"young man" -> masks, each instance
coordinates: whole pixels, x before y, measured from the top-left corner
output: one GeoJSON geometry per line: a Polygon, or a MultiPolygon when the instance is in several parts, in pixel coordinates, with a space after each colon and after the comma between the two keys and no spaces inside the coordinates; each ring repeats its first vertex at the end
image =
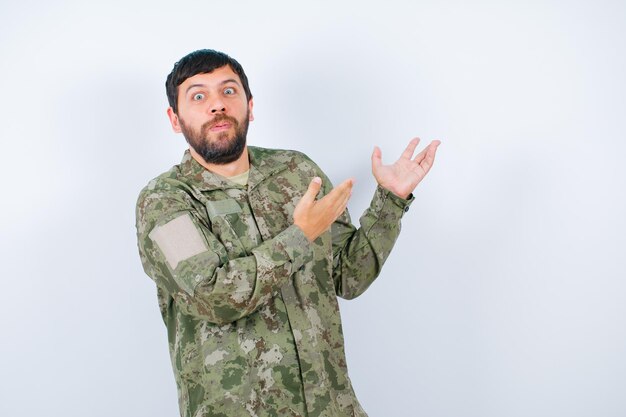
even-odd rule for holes
{"type": "Polygon", "coordinates": [[[391,165],[383,165],[378,147],[372,155],[372,171],[379,185],[370,206],[361,217],[359,230],[352,226],[346,207],[353,186],[350,179],[333,188],[324,173],[305,155],[296,151],[263,149],[246,145],[247,124],[253,120],[253,102],[246,75],[238,62],[223,53],[211,50],[198,50],[177,61],[165,84],[170,106],[167,111],[174,131],[183,134],[190,146],[181,163],[150,182],[140,193],[137,205],[137,230],[139,251],[145,272],[156,282],[160,308],[168,332],[171,357],[178,389],[181,416],[367,416],[356,399],[347,372],[337,296],[350,299],[363,293],[379,273],[400,231],[400,220],[413,199],[412,192],[432,166],[439,141],[434,141],[413,159],[418,139],[412,140],[399,160],[391,165]]]}

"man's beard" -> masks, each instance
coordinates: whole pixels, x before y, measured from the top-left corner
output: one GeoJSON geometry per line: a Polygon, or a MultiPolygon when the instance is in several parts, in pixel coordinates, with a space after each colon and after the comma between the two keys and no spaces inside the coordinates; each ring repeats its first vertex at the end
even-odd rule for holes
{"type": "Polygon", "coordinates": [[[181,130],[185,138],[191,147],[208,163],[220,165],[226,164],[237,160],[242,154],[246,144],[246,139],[249,121],[247,112],[242,124],[241,125],[235,118],[223,114],[215,117],[212,121],[203,124],[199,131],[189,127],[185,124],[182,118],[179,119],[181,130]],[[210,128],[216,124],[224,121],[228,121],[234,127],[235,133],[233,138],[228,138],[229,132],[219,132],[215,138],[209,138],[210,128]]]}

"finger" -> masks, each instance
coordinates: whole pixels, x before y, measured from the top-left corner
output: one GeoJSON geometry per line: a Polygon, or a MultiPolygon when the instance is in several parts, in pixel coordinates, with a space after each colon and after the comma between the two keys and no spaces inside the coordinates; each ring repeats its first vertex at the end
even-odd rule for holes
{"type": "Polygon", "coordinates": [[[337,208],[336,214],[335,216],[335,220],[345,211],[348,203],[352,195],[352,194],[351,190],[344,198],[341,202],[341,203],[337,208]]]}
{"type": "Polygon", "coordinates": [[[342,199],[346,193],[350,193],[354,182],[352,178],[345,180],[334,188],[324,197],[331,201],[336,201],[342,199]]]}
{"type": "Polygon", "coordinates": [[[382,165],[382,153],[379,147],[375,145],[372,155],[371,159],[372,161],[372,170],[376,169],[382,165]]]}
{"type": "Polygon", "coordinates": [[[404,152],[402,153],[401,158],[410,159],[411,159],[416,148],[420,141],[421,140],[417,137],[411,140],[408,145],[404,152]]]}
{"type": "Polygon", "coordinates": [[[428,146],[425,148],[416,155],[412,160],[414,162],[418,163],[418,164],[422,161],[426,154],[429,147],[428,146]]]}
{"type": "Polygon", "coordinates": [[[344,196],[344,199],[342,203],[343,207],[343,208],[341,211],[342,213],[345,208],[348,202],[352,195],[354,182],[354,179],[350,179],[348,191],[344,196]]]}
{"type": "Polygon", "coordinates": [[[413,158],[413,161],[418,163],[419,164],[424,158],[429,151],[434,145],[435,149],[440,143],[440,141],[436,140],[432,141],[432,142],[413,158]]]}
{"type": "Polygon", "coordinates": [[[353,179],[348,179],[336,187],[332,190],[328,194],[318,201],[317,209],[324,211],[331,216],[335,216],[335,212],[340,205],[347,199],[350,197],[352,190],[353,179]]]}
{"type": "Polygon", "coordinates": [[[349,178],[345,180],[340,184],[336,187],[342,191],[342,193],[347,190],[349,192],[351,192],[351,190],[354,184],[354,180],[353,178],[349,178]]]}
{"type": "Polygon", "coordinates": [[[308,204],[309,205],[313,203],[321,188],[322,181],[320,177],[314,177],[310,183],[307,190],[301,199],[300,203],[308,204]]]}
{"type": "Polygon", "coordinates": [[[429,145],[425,150],[426,152],[425,156],[419,164],[422,169],[423,169],[425,173],[428,173],[433,164],[435,159],[436,151],[441,142],[437,140],[433,141],[429,145]]]}
{"type": "Polygon", "coordinates": [[[346,210],[347,204],[352,194],[350,193],[343,195],[341,199],[336,201],[333,206],[326,209],[330,219],[331,223],[337,220],[342,214],[346,210]]]}

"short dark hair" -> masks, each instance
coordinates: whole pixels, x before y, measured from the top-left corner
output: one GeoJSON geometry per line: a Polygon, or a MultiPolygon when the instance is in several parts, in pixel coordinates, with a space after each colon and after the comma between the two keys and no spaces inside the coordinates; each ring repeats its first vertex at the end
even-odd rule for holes
{"type": "Polygon", "coordinates": [[[175,63],[173,68],[166,80],[166,91],[169,103],[175,113],[178,111],[177,101],[178,97],[178,87],[187,79],[195,75],[205,73],[209,73],[218,68],[228,65],[239,77],[248,101],[253,98],[249,87],[247,77],[241,65],[234,59],[224,53],[210,49],[201,49],[188,54],[175,63]]]}

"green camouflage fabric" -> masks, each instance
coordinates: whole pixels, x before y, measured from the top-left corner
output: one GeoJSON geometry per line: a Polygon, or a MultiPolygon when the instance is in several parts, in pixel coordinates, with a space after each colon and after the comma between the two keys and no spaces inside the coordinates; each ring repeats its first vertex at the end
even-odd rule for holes
{"type": "Polygon", "coordinates": [[[300,152],[248,147],[251,167],[247,186],[238,185],[205,169],[186,152],[181,163],[153,180],[141,192],[136,206],[138,245],[144,270],[156,283],[160,310],[167,329],[171,359],[177,384],[181,417],[217,416],[226,417],[301,416],[320,417],[367,416],[357,400],[348,376],[337,296],[350,300],[363,293],[378,275],[400,231],[400,219],[414,198],[405,200],[378,186],[370,206],[360,219],[360,229],[353,227],[347,209],[327,232],[311,244],[293,221],[292,212],[314,176],[320,176],[324,182],[319,198],[333,189],[331,183],[315,163],[300,152]]]}

